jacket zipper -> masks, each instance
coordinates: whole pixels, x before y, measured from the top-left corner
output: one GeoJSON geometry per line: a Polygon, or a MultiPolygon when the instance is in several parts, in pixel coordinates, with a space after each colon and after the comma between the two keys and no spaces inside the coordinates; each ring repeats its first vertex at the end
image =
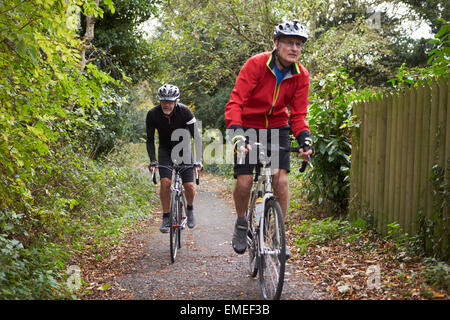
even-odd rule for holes
{"type": "MultiPolygon", "coordinates": [[[[276,85],[275,88],[273,96],[272,106],[271,107],[268,114],[267,113],[265,114],[266,124],[266,129],[268,129],[268,115],[272,115],[274,107],[278,98],[280,90],[281,84],[284,81],[282,80],[279,85],[276,85]]],[[[277,81],[275,73],[271,70],[275,77],[275,81],[277,81]]]]}

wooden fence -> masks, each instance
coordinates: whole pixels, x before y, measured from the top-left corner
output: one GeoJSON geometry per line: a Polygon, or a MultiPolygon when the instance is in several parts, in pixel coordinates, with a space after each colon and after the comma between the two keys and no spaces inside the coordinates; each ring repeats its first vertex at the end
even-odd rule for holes
{"type": "Polygon", "coordinates": [[[420,217],[427,217],[429,221],[435,221],[434,233],[439,235],[439,250],[449,250],[449,228],[448,209],[449,199],[442,199],[442,195],[448,197],[448,187],[450,183],[450,96],[450,81],[441,80],[432,84],[406,89],[398,94],[387,95],[354,106],[354,114],[360,126],[354,131],[351,167],[350,213],[355,217],[370,214],[374,219],[375,226],[382,234],[386,234],[389,223],[396,222],[409,234],[417,234],[420,230],[419,225],[420,217]],[[445,174],[442,184],[446,190],[435,193],[436,189],[433,185],[433,168],[437,164],[445,174]],[[436,207],[443,204],[443,208],[436,207]]]}

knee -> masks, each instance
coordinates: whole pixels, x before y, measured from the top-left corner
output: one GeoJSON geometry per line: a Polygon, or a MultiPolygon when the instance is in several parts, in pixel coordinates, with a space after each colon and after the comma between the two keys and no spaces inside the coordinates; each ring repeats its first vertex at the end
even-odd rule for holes
{"type": "Polygon", "coordinates": [[[191,182],[187,182],[189,183],[184,183],[183,186],[186,192],[194,193],[195,192],[195,188],[193,183],[191,182]]]}
{"type": "Polygon", "coordinates": [[[238,176],[235,190],[238,192],[249,192],[252,186],[253,180],[253,176],[241,175],[242,176],[238,176]]]}
{"type": "Polygon", "coordinates": [[[273,186],[276,192],[279,193],[283,193],[288,192],[289,188],[288,178],[287,174],[281,174],[279,175],[278,175],[277,179],[273,179],[275,180],[273,186]]]}
{"type": "Polygon", "coordinates": [[[167,178],[162,178],[160,181],[160,183],[161,191],[165,191],[170,190],[171,182],[171,180],[167,178]]]}

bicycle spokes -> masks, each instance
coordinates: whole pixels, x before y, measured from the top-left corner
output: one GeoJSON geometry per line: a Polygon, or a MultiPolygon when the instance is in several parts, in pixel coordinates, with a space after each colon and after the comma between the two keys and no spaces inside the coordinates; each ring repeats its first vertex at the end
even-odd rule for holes
{"type": "Polygon", "coordinates": [[[279,299],[283,287],[285,264],[285,242],[284,225],[280,205],[274,200],[269,200],[266,205],[263,228],[263,241],[261,241],[260,276],[260,282],[264,298],[267,299],[279,299]]]}

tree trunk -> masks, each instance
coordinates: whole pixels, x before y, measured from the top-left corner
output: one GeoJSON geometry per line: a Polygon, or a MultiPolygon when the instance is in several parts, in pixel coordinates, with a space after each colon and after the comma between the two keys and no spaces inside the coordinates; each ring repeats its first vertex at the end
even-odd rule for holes
{"type": "MultiPolygon", "coordinates": [[[[96,18],[92,15],[87,15],[86,18],[86,30],[84,35],[82,39],[81,58],[80,69],[82,72],[85,68],[87,63],[86,58],[86,50],[90,47],[90,43],[94,38],[94,30],[95,22],[96,18]]],[[[99,0],[95,0],[95,1],[98,7],[99,4],[99,0]]]]}

